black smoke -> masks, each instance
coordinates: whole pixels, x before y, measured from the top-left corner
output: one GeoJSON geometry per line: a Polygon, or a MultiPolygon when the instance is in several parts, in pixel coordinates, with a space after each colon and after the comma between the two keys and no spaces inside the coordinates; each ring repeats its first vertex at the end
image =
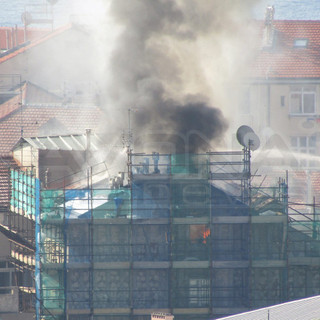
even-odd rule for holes
{"type": "Polygon", "coordinates": [[[155,104],[150,108],[142,109],[132,114],[133,131],[142,133],[135,136],[135,147],[142,150],[144,145],[155,143],[158,147],[160,152],[170,152],[183,153],[188,152],[193,153],[207,151],[212,148],[211,143],[213,138],[220,137],[225,130],[227,126],[220,110],[211,107],[202,102],[190,102],[183,105],[176,104],[174,101],[162,101],[161,105],[155,104]]]}
{"type": "MultiPolygon", "coordinates": [[[[208,37],[210,48],[214,42],[217,46],[211,60],[217,60],[217,69],[220,68],[224,45],[219,43],[221,36],[225,39],[237,39],[237,20],[234,16],[243,14],[247,6],[241,0],[199,0],[195,1],[185,0],[112,0],[111,5],[111,13],[115,22],[120,26],[121,31],[112,55],[110,80],[107,91],[107,104],[110,111],[110,117],[115,120],[114,125],[125,131],[128,125],[127,114],[128,109],[140,110],[133,113],[130,119],[134,137],[138,137],[135,147],[139,147],[144,144],[143,140],[157,142],[161,140],[175,144],[177,152],[195,152],[209,149],[212,141],[216,144],[220,141],[227,127],[227,122],[220,110],[213,107],[211,98],[207,97],[208,88],[206,82],[196,49],[196,41],[204,36],[208,37]]],[[[225,76],[222,67],[220,75],[221,80],[225,76]]],[[[248,4],[254,0],[248,0],[248,4]]]]}

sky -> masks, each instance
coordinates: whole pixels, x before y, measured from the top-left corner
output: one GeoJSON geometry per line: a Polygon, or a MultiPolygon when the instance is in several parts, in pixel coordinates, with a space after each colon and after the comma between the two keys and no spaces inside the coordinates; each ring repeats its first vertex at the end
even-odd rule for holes
{"type": "MultiPolygon", "coordinates": [[[[32,13],[41,12],[45,14],[46,9],[49,15],[51,12],[51,7],[47,0],[0,0],[0,26],[7,26],[22,25],[21,15],[25,10],[32,13]]],[[[57,0],[57,3],[53,6],[53,10],[56,26],[68,23],[70,19],[70,16],[76,15],[85,16],[96,15],[94,16],[101,15],[105,12],[102,8],[103,3],[110,1],[108,0],[93,0],[89,1],[85,0],[57,0]]]]}
{"type": "MultiPolygon", "coordinates": [[[[261,0],[259,5],[254,10],[254,16],[258,18],[263,18],[266,5],[275,5],[275,19],[293,19],[320,20],[320,0],[261,0]]],[[[85,16],[96,15],[100,16],[104,13],[103,4],[108,2],[110,0],[57,0],[57,3],[53,6],[56,26],[67,23],[72,15],[85,16]]],[[[22,25],[21,19],[21,15],[24,10],[31,11],[39,10],[39,5],[45,5],[50,13],[50,5],[48,4],[48,0],[0,0],[0,26],[12,26],[16,24],[22,25]]]]}
{"type": "Polygon", "coordinates": [[[281,19],[290,20],[294,19],[301,20],[320,20],[320,0],[263,0],[258,10],[259,14],[258,15],[263,17],[264,8],[268,5],[275,5],[275,19],[281,19]]]}

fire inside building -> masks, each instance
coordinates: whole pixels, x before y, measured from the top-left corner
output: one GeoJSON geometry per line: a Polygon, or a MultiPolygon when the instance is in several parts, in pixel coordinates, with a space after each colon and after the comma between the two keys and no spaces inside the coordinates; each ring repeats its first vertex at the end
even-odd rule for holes
{"type": "Polygon", "coordinates": [[[281,178],[275,187],[255,187],[251,185],[250,150],[245,141],[243,151],[211,152],[200,154],[185,154],[135,153],[128,149],[128,176],[121,175],[110,182],[94,178],[107,170],[102,164],[88,165],[88,154],[92,155],[96,146],[102,141],[96,135],[86,135],[22,138],[13,153],[22,165],[11,172],[11,213],[7,216],[11,230],[19,228],[19,237],[12,241],[11,254],[17,267],[35,272],[35,310],[37,319],[102,320],[147,320],[155,312],[174,315],[175,320],[211,319],[313,295],[320,294],[320,251],[319,224],[315,215],[308,215],[289,210],[287,181],[281,178]],[[82,177],[75,172],[85,167],[82,177]]]}

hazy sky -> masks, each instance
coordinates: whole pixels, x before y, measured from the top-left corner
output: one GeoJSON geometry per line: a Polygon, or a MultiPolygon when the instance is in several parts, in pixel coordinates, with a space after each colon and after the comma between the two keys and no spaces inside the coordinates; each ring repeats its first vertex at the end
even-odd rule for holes
{"type": "MultiPolygon", "coordinates": [[[[275,19],[305,19],[320,20],[320,0],[261,0],[261,4],[254,9],[254,15],[258,18],[263,18],[266,5],[274,5],[276,10],[275,15],[275,19]]],[[[72,15],[103,15],[102,4],[110,1],[108,0],[58,0],[54,7],[54,11],[56,26],[67,23],[72,15]]],[[[39,5],[47,5],[48,9],[50,9],[50,7],[47,0],[0,0],[0,26],[11,26],[16,24],[21,25],[21,14],[25,9],[29,11],[39,10],[39,5]]]]}
{"type": "MultiPolygon", "coordinates": [[[[3,26],[22,25],[21,16],[25,10],[32,13],[38,12],[42,11],[44,15],[46,8],[50,14],[51,10],[51,6],[49,5],[47,0],[0,0],[0,25],[3,26]]],[[[69,22],[70,16],[75,15],[99,15],[103,13],[103,10],[101,10],[102,4],[107,2],[110,0],[93,0],[89,1],[85,0],[58,0],[56,4],[54,5],[53,10],[56,25],[65,24],[69,22]]]]}
{"type": "Polygon", "coordinates": [[[320,20],[320,0],[263,0],[261,5],[259,7],[259,15],[263,17],[263,12],[264,12],[263,8],[267,5],[275,5],[275,19],[282,19],[289,20],[293,19],[302,20],[320,20]]]}

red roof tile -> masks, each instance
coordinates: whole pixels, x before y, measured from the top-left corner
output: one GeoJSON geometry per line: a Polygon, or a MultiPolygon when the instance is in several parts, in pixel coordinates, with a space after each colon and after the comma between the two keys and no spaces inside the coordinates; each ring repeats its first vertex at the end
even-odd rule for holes
{"type": "MultiPolygon", "coordinates": [[[[308,169],[307,170],[291,168],[288,172],[288,194],[289,196],[288,200],[290,208],[303,213],[309,213],[313,211],[312,205],[314,196],[316,205],[320,206],[320,171],[308,169]]],[[[256,188],[259,187],[263,190],[263,188],[273,187],[277,186],[277,181],[285,179],[288,167],[280,168],[282,167],[260,167],[256,174],[252,180],[252,186],[256,188]]],[[[288,211],[292,213],[292,209],[288,211]]]]}
{"type": "Polygon", "coordinates": [[[320,78],[320,21],[286,20],[275,20],[274,25],[275,30],[273,46],[260,50],[253,65],[252,73],[252,77],[264,79],[277,78],[320,78]],[[308,39],[307,47],[300,47],[294,46],[294,39],[308,39]]]}
{"type": "Polygon", "coordinates": [[[19,95],[17,95],[15,96],[4,103],[0,105],[0,119],[4,118],[12,112],[21,107],[21,96],[19,95]]]}
{"type": "Polygon", "coordinates": [[[98,128],[103,118],[103,112],[97,107],[69,106],[58,105],[24,106],[19,110],[17,110],[6,117],[0,120],[0,155],[8,155],[21,136],[22,132],[24,137],[38,136],[41,131],[48,123],[48,130],[50,130],[50,122],[51,124],[53,119],[55,125],[58,123],[62,125],[58,128],[60,134],[83,134],[87,128],[90,128],[97,133],[98,128]]]}
{"type": "Polygon", "coordinates": [[[77,105],[69,105],[63,104],[63,99],[30,82],[25,82],[22,86],[12,91],[15,96],[4,103],[0,105],[0,156],[8,156],[11,152],[13,147],[21,137],[29,137],[42,135],[63,134],[83,134],[87,128],[92,129],[96,134],[100,124],[104,119],[104,115],[100,108],[91,106],[77,105]]]}
{"type": "Polygon", "coordinates": [[[61,98],[29,82],[25,82],[22,87],[22,90],[18,89],[19,94],[0,105],[0,203],[0,211],[5,209],[9,206],[10,192],[10,168],[17,166],[11,155],[11,151],[23,134],[24,137],[29,137],[41,135],[45,133],[51,134],[50,131],[55,130],[62,134],[83,134],[87,128],[91,128],[95,133],[99,133],[99,127],[104,118],[104,114],[98,107],[67,105],[62,104],[61,98]]]}
{"type": "Polygon", "coordinates": [[[39,104],[50,103],[51,105],[55,103],[61,103],[63,99],[30,82],[26,82],[22,84],[21,89],[19,88],[11,92],[16,95],[0,105],[0,120],[7,116],[12,112],[20,108],[21,108],[21,104],[39,104]],[[20,97],[22,93],[22,98],[20,97]]]}
{"type": "Polygon", "coordinates": [[[36,104],[49,103],[51,104],[56,103],[60,103],[64,100],[62,98],[38,86],[28,81],[24,85],[22,89],[23,93],[23,103],[26,104],[36,104]]]}

